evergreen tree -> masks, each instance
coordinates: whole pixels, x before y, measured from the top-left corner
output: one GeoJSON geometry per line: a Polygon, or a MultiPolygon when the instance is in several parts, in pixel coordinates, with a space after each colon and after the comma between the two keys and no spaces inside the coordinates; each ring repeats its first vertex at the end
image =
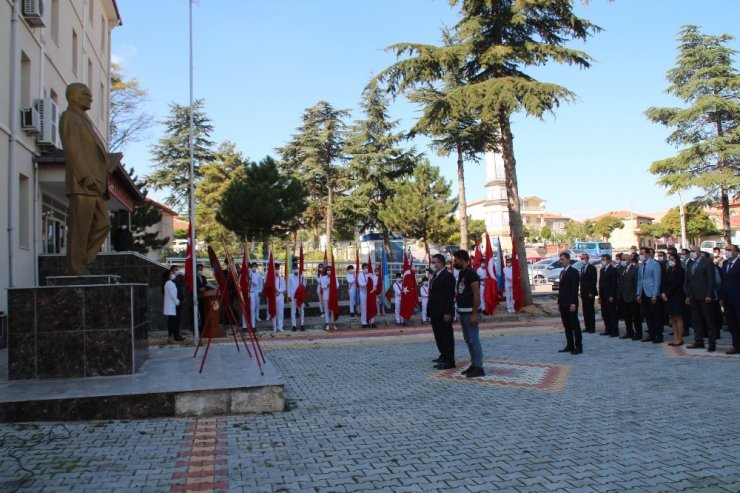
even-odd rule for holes
{"type": "Polygon", "coordinates": [[[376,84],[371,84],[364,92],[360,105],[365,117],[352,125],[345,148],[349,161],[348,168],[353,184],[351,194],[347,199],[356,217],[359,230],[379,230],[383,236],[384,246],[390,262],[394,261],[390,245],[389,228],[379,216],[379,211],[394,192],[396,182],[413,171],[418,158],[413,147],[405,149],[399,145],[405,138],[401,132],[393,132],[398,125],[398,120],[390,120],[388,113],[388,100],[376,84]]]}
{"type": "Polygon", "coordinates": [[[111,64],[111,76],[109,127],[109,152],[121,151],[129,142],[136,142],[142,139],[147,131],[154,123],[154,116],[143,111],[147,100],[147,91],[141,88],[139,81],[135,78],[126,79],[124,70],[117,64],[111,64]]]}
{"type": "MultiPolygon", "coordinates": [[[[145,255],[152,250],[159,250],[168,244],[170,240],[169,236],[162,239],[158,238],[159,233],[155,232],[148,232],[147,228],[155,225],[162,220],[162,214],[159,208],[153,205],[150,201],[146,199],[148,192],[146,188],[146,184],[136,176],[133,167],[128,170],[129,175],[136,186],[145,198],[144,200],[136,202],[130,218],[130,229],[134,239],[133,249],[137,252],[145,255]]],[[[119,225],[114,223],[113,228],[119,225]]]]}
{"type": "Polygon", "coordinates": [[[349,186],[345,164],[346,158],[343,151],[346,140],[346,125],[342,119],[349,117],[349,111],[342,109],[336,109],[327,101],[320,101],[313,106],[306,109],[302,118],[302,124],[290,142],[277,150],[281,156],[281,168],[302,182],[308,194],[310,201],[303,217],[304,224],[318,233],[321,222],[325,222],[326,242],[331,245],[334,226],[334,213],[336,200],[349,186]]]}
{"type": "MultiPolygon", "coordinates": [[[[511,124],[512,113],[523,111],[528,115],[539,117],[559,106],[561,102],[574,100],[574,94],[562,86],[538,81],[524,71],[528,67],[541,66],[551,61],[584,67],[590,67],[591,58],[582,51],[566,47],[571,40],[585,40],[600,28],[574,14],[572,0],[450,0],[451,5],[460,5],[461,17],[452,31],[454,42],[446,46],[400,43],[390,47],[398,56],[411,55],[383,71],[378,78],[387,82],[389,90],[394,93],[403,92],[421,85],[439,83],[448,72],[459,73],[464,85],[450,91],[445,98],[448,104],[439,110],[444,113],[462,114],[469,110],[475,118],[498,127],[498,134],[491,136],[490,147],[495,148],[499,142],[504,162],[511,234],[519,252],[525,252],[511,124]]],[[[533,303],[526,262],[520,262],[524,306],[533,303]]]]}
{"type": "Polygon", "coordinates": [[[221,200],[220,207],[216,214],[217,221],[243,241],[261,241],[263,245],[263,254],[267,257],[267,251],[272,235],[284,238],[298,229],[298,219],[307,208],[307,193],[299,180],[281,173],[274,159],[268,156],[258,163],[251,162],[238,177],[233,180],[225,191],[221,200]]]}
{"type": "Polygon", "coordinates": [[[379,218],[391,231],[402,234],[406,237],[421,240],[429,256],[429,242],[444,242],[454,231],[456,226],[453,214],[457,206],[456,200],[450,198],[451,189],[450,185],[440,174],[439,168],[431,166],[428,160],[420,163],[415,167],[411,176],[404,177],[397,185],[394,193],[390,195],[386,202],[379,206],[378,214],[379,218]]]}
{"type": "Polygon", "coordinates": [[[234,143],[227,141],[220,144],[214,155],[213,160],[205,163],[200,168],[201,179],[195,191],[196,201],[196,207],[195,211],[196,219],[197,236],[201,239],[215,247],[217,251],[221,251],[221,234],[225,237],[229,243],[235,243],[237,238],[215,219],[214,211],[218,210],[222,199],[226,191],[233,182],[242,178],[246,167],[249,163],[236,148],[234,143]]]}
{"type": "MultiPolygon", "coordinates": [[[[154,164],[154,171],[146,177],[146,184],[155,189],[169,191],[164,201],[175,209],[181,212],[187,210],[189,204],[190,182],[190,149],[189,145],[190,107],[170,102],[168,118],[161,123],[165,126],[165,134],[151,150],[154,164]]],[[[213,143],[209,138],[213,129],[211,121],[205,113],[203,99],[198,99],[193,104],[193,151],[195,175],[193,178],[196,183],[201,179],[200,167],[213,159],[213,143]]]]}
{"type": "Polygon", "coordinates": [[[731,192],[737,195],[740,188],[740,93],[740,75],[733,65],[733,57],[736,52],[726,45],[734,38],[728,34],[713,36],[702,34],[698,26],[685,25],[679,33],[679,53],[676,64],[667,74],[669,85],[667,92],[688,104],[686,108],[666,107],[651,107],[645,113],[648,119],[674,129],[666,141],[681,149],[676,156],[651,163],[650,172],[660,176],[658,182],[672,193],[694,187],[702,188],[706,194],[706,202],[720,203],[723,219],[724,240],[730,242],[730,216],[729,197],[731,192]]]}

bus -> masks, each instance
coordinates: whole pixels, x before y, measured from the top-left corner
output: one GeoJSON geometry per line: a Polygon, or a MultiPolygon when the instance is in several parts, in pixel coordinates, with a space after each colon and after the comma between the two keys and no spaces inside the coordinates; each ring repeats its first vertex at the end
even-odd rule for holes
{"type": "Polygon", "coordinates": [[[599,257],[604,254],[612,255],[612,247],[611,243],[607,242],[579,241],[575,241],[573,248],[575,250],[582,250],[589,254],[592,257],[599,257]]]}

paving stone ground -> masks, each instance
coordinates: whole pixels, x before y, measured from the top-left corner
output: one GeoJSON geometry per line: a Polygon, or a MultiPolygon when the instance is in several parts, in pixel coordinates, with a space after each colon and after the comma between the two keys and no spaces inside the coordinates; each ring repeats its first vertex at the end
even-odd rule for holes
{"type": "MultiPolygon", "coordinates": [[[[446,491],[577,492],[740,492],[740,395],[737,384],[740,358],[682,357],[660,346],[585,334],[583,356],[556,353],[564,344],[563,334],[550,330],[554,319],[544,319],[541,331],[524,335],[509,330],[504,336],[482,338],[485,360],[553,365],[569,369],[561,391],[518,388],[433,378],[434,343],[425,338],[353,338],[341,343],[265,341],[269,356],[286,377],[289,408],[285,413],[227,416],[211,428],[219,436],[202,456],[221,460],[214,467],[226,473],[209,486],[191,477],[206,474],[196,467],[183,468],[183,451],[196,450],[187,437],[201,420],[173,419],[80,423],[0,424],[0,491],[54,492],[61,491],[189,491],[202,490],[260,492],[446,491]]],[[[456,349],[460,361],[468,356],[461,340],[456,349]]]]}

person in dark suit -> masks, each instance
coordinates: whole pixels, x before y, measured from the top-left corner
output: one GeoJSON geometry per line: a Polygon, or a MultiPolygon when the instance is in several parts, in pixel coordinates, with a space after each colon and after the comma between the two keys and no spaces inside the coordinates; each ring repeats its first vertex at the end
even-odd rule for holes
{"type": "Polygon", "coordinates": [[[685,301],[691,308],[691,317],[694,328],[695,343],[686,347],[693,349],[698,348],[704,348],[704,336],[708,339],[707,351],[712,352],[716,350],[716,330],[712,307],[715,285],[715,266],[711,261],[703,257],[697,246],[693,246],[690,255],[693,261],[686,273],[684,287],[685,301]]]}
{"type": "Polygon", "coordinates": [[[662,281],[662,290],[661,297],[669,317],[674,334],[673,342],[669,343],[670,346],[679,346],[683,345],[683,335],[684,331],[683,320],[683,311],[685,304],[685,296],[683,290],[685,279],[685,271],[681,263],[680,258],[676,253],[668,253],[667,269],[662,281]]]}
{"type": "Polygon", "coordinates": [[[629,259],[625,261],[625,266],[618,285],[618,297],[621,308],[621,312],[625,321],[626,330],[625,335],[620,337],[625,339],[642,340],[642,323],[640,309],[640,305],[637,300],[636,289],[638,277],[639,257],[637,254],[632,254],[629,259]]]}
{"type": "Polygon", "coordinates": [[[443,255],[437,254],[432,257],[432,268],[434,275],[430,281],[429,298],[427,309],[433,332],[440,355],[434,362],[438,364],[434,367],[441,370],[455,368],[454,343],[454,338],[452,324],[452,318],[454,309],[455,279],[452,273],[445,268],[445,259],[443,255]]]}
{"type": "Polygon", "coordinates": [[[581,267],[580,276],[580,296],[582,304],[582,310],[584,321],[584,332],[589,333],[595,333],[595,299],[598,294],[597,289],[597,269],[589,263],[590,256],[586,253],[582,253],[579,258],[584,265],[581,267]]]}
{"type": "Polygon", "coordinates": [[[725,354],[740,354],[740,251],[737,245],[727,244],[725,248],[724,257],[724,261],[721,272],[722,278],[722,282],[720,292],[720,299],[724,310],[727,323],[732,339],[732,348],[725,354]]]}
{"type": "Polygon", "coordinates": [[[601,308],[605,326],[605,331],[600,335],[607,335],[613,337],[618,337],[619,335],[616,305],[618,280],[618,273],[616,268],[611,261],[611,255],[604,253],[601,257],[602,266],[599,277],[599,296],[601,308]]]}
{"type": "Polygon", "coordinates": [[[564,267],[560,275],[560,280],[558,294],[558,306],[565,332],[567,345],[558,352],[569,352],[574,355],[583,353],[581,330],[578,315],[579,279],[578,271],[570,266],[570,256],[568,252],[562,252],[559,257],[561,263],[564,267]]]}

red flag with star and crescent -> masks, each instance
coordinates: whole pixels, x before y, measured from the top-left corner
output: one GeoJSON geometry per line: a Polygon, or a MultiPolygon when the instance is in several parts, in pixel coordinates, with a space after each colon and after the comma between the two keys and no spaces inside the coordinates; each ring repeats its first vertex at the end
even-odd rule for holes
{"type": "Polygon", "coordinates": [[[481,267],[482,261],[483,259],[480,247],[478,243],[478,241],[476,241],[475,246],[475,251],[472,264],[472,269],[476,270],[481,267]]]}
{"type": "Polygon", "coordinates": [[[516,246],[516,241],[512,241],[512,293],[514,300],[515,308],[515,312],[519,312],[523,305],[523,293],[521,281],[520,266],[520,261],[516,246]]]}
{"type": "Polygon", "coordinates": [[[374,281],[372,263],[370,256],[368,254],[368,274],[366,290],[367,290],[366,313],[366,320],[368,324],[372,323],[372,319],[376,317],[378,312],[376,287],[374,281]]]}
{"type": "Polygon", "coordinates": [[[400,313],[404,320],[408,320],[412,317],[418,300],[416,281],[411,262],[406,254],[404,254],[401,301],[400,313]]]}
{"type": "Polygon", "coordinates": [[[272,249],[270,249],[268,261],[267,273],[265,283],[263,287],[263,293],[268,302],[268,313],[270,317],[274,318],[277,312],[276,301],[276,290],[275,269],[272,249]]]}
{"type": "Polygon", "coordinates": [[[333,315],[333,321],[336,322],[339,317],[339,305],[336,272],[334,258],[332,251],[331,260],[331,270],[329,288],[329,296],[327,309],[331,310],[333,315]]]}
{"type": "Polygon", "coordinates": [[[493,315],[498,304],[498,286],[496,272],[495,260],[489,235],[486,232],[486,255],[485,255],[487,266],[486,265],[487,275],[484,293],[485,303],[485,311],[489,316],[493,315]]]}
{"type": "Polygon", "coordinates": [[[250,286],[251,278],[250,264],[248,255],[247,244],[245,243],[244,245],[242,262],[239,279],[240,287],[244,300],[244,305],[241,306],[242,314],[248,328],[253,328],[254,326],[251,319],[252,315],[251,310],[248,308],[251,306],[250,301],[250,286]]]}
{"type": "Polygon", "coordinates": [[[304,304],[307,299],[307,292],[306,288],[303,283],[304,275],[304,255],[302,242],[300,248],[299,263],[298,286],[295,292],[294,297],[296,304],[299,308],[304,304]]]}

